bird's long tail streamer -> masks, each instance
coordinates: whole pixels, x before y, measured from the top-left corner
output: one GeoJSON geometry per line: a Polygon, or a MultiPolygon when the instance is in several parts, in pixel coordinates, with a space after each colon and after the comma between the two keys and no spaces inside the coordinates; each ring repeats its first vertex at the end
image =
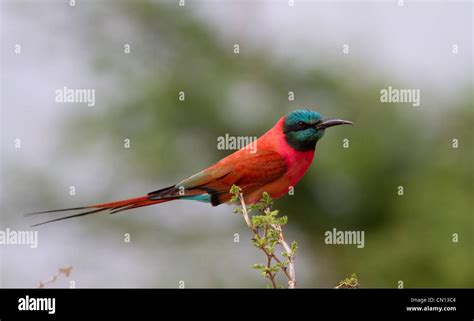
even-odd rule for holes
{"type": "Polygon", "coordinates": [[[176,197],[172,197],[160,199],[150,199],[149,195],[133,198],[123,200],[86,206],[71,208],[60,209],[36,212],[25,214],[27,216],[31,216],[35,215],[59,212],[77,211],[82,210],[87,210],[83,212],[54,219],[32,225],[32,227],[63,220],[92,214],[102,212],[108,210],[110,214],[111,214],[127,210],[151,205],[170,201],[176,199],[176,197]]]}

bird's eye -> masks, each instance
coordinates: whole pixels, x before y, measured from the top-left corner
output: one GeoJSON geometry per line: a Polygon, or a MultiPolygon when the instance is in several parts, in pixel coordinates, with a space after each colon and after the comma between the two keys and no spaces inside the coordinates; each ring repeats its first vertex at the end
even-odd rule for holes
{"type": "Polygon", "coordinates": [[[298,126],[302,127],[306,124],[304,122],[300,121],[298,122],[298,126]]]}

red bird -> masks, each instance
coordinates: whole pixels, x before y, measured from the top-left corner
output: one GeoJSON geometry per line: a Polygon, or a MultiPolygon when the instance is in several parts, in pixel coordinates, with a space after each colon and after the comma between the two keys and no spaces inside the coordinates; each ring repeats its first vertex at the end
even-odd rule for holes
{"type": "Polygon", "coordinates": [[[118,201],[87,206],[31,213],[36,214],[76,210],[88,210],[81,213],[55,219],[34,225],[35,226],[74,217],[82,216],[108,210],[112,213],[170,201],[180,199],[193,200],[211,203],[216,206],[229,201],[231,197],[229,191],[234,184],[240,187],[247,203],[256,203],[261,197],[263,192],[267,192],[273,198],[278,198],[286,194],[291,186],[295,186],[304,175],[313,160],[316,144],[323,136],[326,128],[338,125],[351,124],[353,122],[337,119],[323,119],[319,113],[309,110],[296,110],[282,117],[273,127],[252,144],[257,149],[247,146],[222,159],[213,165],[181,181],[175,185],[151,192],[144,196],[118,201]]]}

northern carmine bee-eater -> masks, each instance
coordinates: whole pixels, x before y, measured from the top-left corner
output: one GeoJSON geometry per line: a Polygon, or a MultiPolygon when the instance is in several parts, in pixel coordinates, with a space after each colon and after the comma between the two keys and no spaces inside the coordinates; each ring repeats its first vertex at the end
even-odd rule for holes
{"type": "Polygon", "coordinates": [[[106,211],[113,213],[180,199],[206,202],[216,206],[229,201],[231,197],[230,188],[235,184],[241,188],[246,203],[254,203],[261,199],[263,192],[267,192],[273,199],[278,198],[288,193],[290,187],[295,185],[302,178],[309,167],[314,157],[316,144],[323,136],[328,127],[353,123],[349,121],[338,119],[324,119],[319,113],[309,110],[295,110],[282,117],[273,127],[254,142],[255,149],[243,148],[222,159],[213,165],[185,179],[174,185],[151,192],[144,196],[118,201],[79,207],[30,213],[38,214],[67,211],[76,211],[85,210],[84,212],[55,219],[34,225],[35,226],[70,218],[106,211]]]}

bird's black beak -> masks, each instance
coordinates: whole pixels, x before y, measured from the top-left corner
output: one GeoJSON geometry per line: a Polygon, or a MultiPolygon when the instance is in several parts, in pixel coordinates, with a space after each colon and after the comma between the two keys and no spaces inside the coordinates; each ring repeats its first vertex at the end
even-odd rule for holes
{"type": "Polygon", "coordinates": [[[326,128],[335,126],[349,124],[349,125],[353,125],[353,122],[345,120],[337,119],[327,119],[321,122],[316,125],[316,129],[321,130],[326,129],[326,128]]]}

